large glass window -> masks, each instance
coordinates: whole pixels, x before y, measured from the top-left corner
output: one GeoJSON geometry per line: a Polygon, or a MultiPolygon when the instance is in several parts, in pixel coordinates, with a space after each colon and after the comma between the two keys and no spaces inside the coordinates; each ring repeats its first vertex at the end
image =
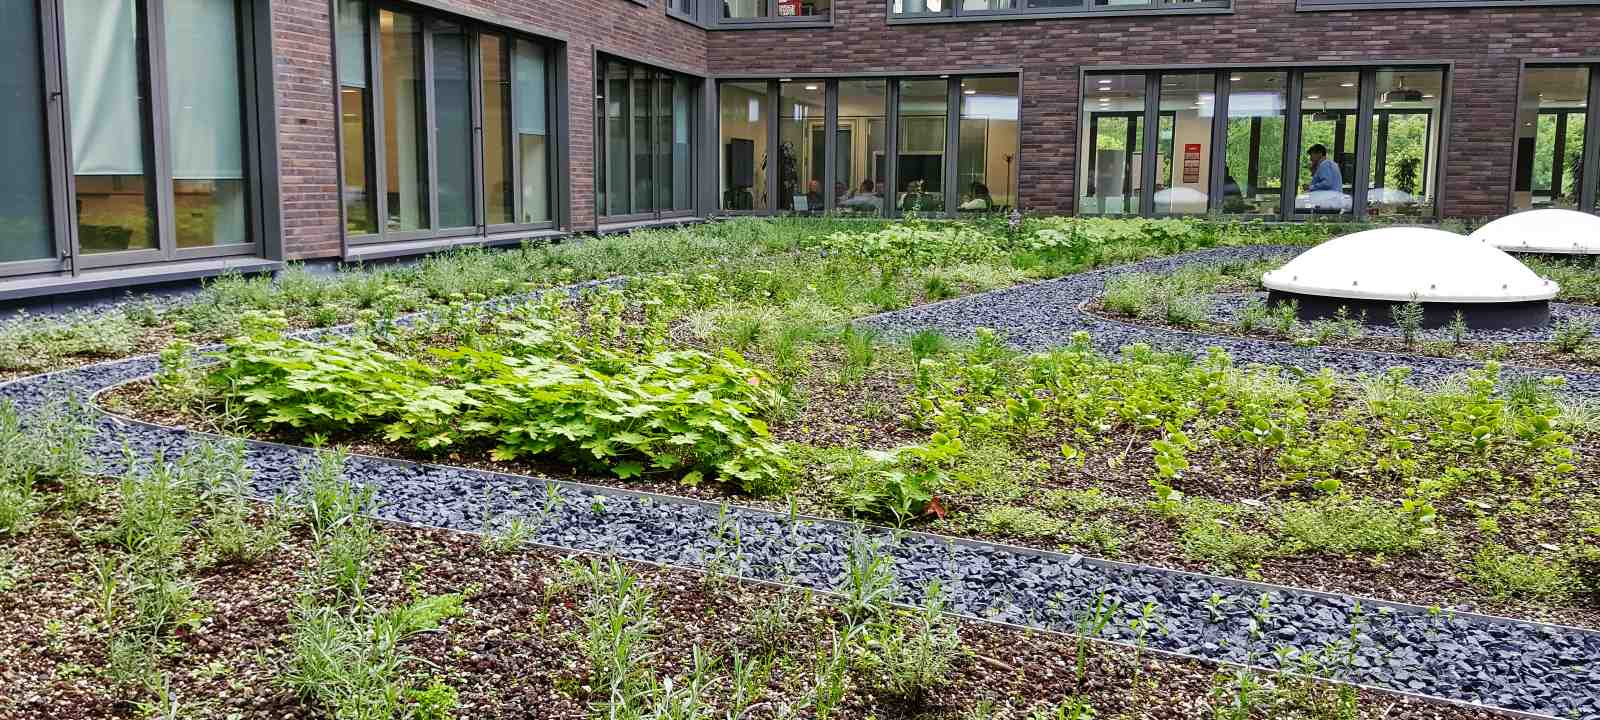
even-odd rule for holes
{"type": "Polygon", "coordinates": [[[1087,74],[1083,94],[1080,148],[1086,148],[1079,155],[1079,210],[1081,214],[1104,215],[1135,214],[1139,212],[1142,179],[1145,103],[1145,76],[1141,73],[1129,74],[1087,74]]]}
{"type": "Polygon", "coordinates": [[[382,77],[385,144],[382,154],[387,183],[387,207],[386,228],[390,231],[410,231],[430,228],[427,156],[427,137],[424,131],[426,117],[421,23],[413,15],[380,9],[379,16],[380,40],[380,70],[382,77]]]}
{"type": "Polygon", "coordinates": [[[74,201],[80,250],[84,255],[157,248],[159,243],[150,108],[149,59],[143,3],[132,0],[77,0],[64,6],[64,48],[71,121],[71,146],[75,193],[74,201]]]}
{"type": "Polygon", "coordinates": [[[1301,100],[1298,184],[1299,192],[1294,200],[1296,213],[1325,214],[1349,214],[1353,208],[1353,184],[1355,176],[1357,141],[1356,136],[1360,73],[1356,71],[1342,72],[1308,72],[1304,74],[1301,100]]]}
{"type": "Polygon", "coordinates": [[[825,169],[825,84],[821,81],[797,81],[780,83],[779,156],[779,209],[801,213],[821,213],[824,208],[823,184],[825,169]]]}
{"type": "Polygon", "coordinates": [[[1240,72],[1229,73],[1228,82],[1226,153],[1221,208],[1224,213],[1235,214],[1274,216],[1280,213],[1283,178],[1284,125],[1288,101],[1287,94],[1288,74],[1281,72],[1240,72]]]}
{"type": "Polygon", "coordinates": [[[340,130],[343,147],[341,175],[346,231],[352,234],[367,234],[377,232],[374,201],[369,174],[369,118],[370,98],[368,75],[369,65],[368,27],[370,23],[365,0],[339,0],[336,9],[336,40],[340,93],[340,130]]]}
{"type": "Polygon", "coordinates": [[[898,146],[896,152],[896,205],[901,211],[940,212],[944,210],[946,123],[948,111],[948,81],[944,79],[902,80],[899,86],[899,107],[898,146]]]}
{"type": "Polygon", "coordinates": [[[336,38],[339,67],[341,130],[346,226],[354,244],[439,237],[468,237],[542,229],[554,221],[554,156],[548,135],[549,49],[546,45],[497,29],[360,0],[339,0],[336,38]]]}
{"type": "Polygon", "coordinates": [[[179,248],[240,244],[248,241],[245,174],[243,146],[244,129],[241,106],[238,24],[232,0],[167,0],[165,11],[168,119],[172,141],[170,148],[176,243],[179,248]]]}
{"type": "Polygon", "coordinates": [[[960,81],[960,130],[957,186],[961,201],[957,209],[967,212],[1006,211],[1016,205],[1018,167],[1016,161],[1020,143],[1018,77],[967,77],[960,81]]]}
{"type": "Polygon", "coordinates": [[[490,224],[512,223],[515,204],[514,187],[511,178],[513,162],[511,156],[511,125],[508,121],[511,114],[511,78],[508,49],[504,39],[495,35],[483,35],[479,41],[481,76],[481,91],[483,99],[483,173],[486,221],[490,224]]]}
{"type": "Polygon", "coordinates": [[[1572,66],[1530,67],[1524,72],[1518,113],[1517,156],[1511,206],[1515,210],[1535,208],[1575,208],[1580,206],[1587,146],[1592,139],[1586,124],[1589,107],[1592,67],[1572,66]]]}
{"type": "Polygon", "coordinates": [[[767,164],[769,138],[768,85],[764,82],[734,82],[720,84],[718,101],[721,156],[720,207],[726,211],[761,211],[771,209],[764,180],[767,164]]]}
{"type": "Polygon", "coordinates": [[[887,157],[885,153],[887,100],[887,81],[880,79],[864,80],[841,80],[838,84],[837,158],[832,186],[837,213],[853,215],[878,215],[883,212],[887,157]]]}
{"type": "Polygon", "coordinates": [[[0,115],[7,130],[0,137],[0,156],[6,157],[7,172],[0,174],[0,263],[53,258],[56,252],[51,223],[50,184],[46,136],[44,74],[39,34],[40,24],[38,5],[32,2],[14,2],[0,7],[0,66],[6,69],[0,73],[0,115]]]}
{"type": "Polygon", "coordinates": [[[1376,86],[1371,133],[1372,161],[1368,167],[1368,190],[1366,204],[1369,215],[1433,215],[1436,195],[1435,158],[1438,151],[1443,89],[1443,72],[1438,70],[1378,69],[1375,74],[1376,86]]]}
{"type": "Polygon", "coordinates": [[[1383,67],[1328,70],[1219,70],[1085,74],[1081,111],[1078,213],[1087,215],[1148,214],[1159,215],[1218,213],[1274,218],[1291,206],[1295,215],[1352,215],[1359,206],[1367,216],[1437,216],[1441,137],[1445,131],[1446,71],[1437,67],[1383,67]],[[1145,119],[1155,123],[1153,138],[1145,136],[1145,119]],[[1359,137],[1363,122],[1371,123],[1367,137],[1359,137]]]}
{"type": "Polygon", "coordinates": [[[1208,211],[1213,123],[1215,116],[1215,72],[1199,73],[1165,73],[1160,76],[1158,170],[1154,195],[1154,213],[1159,214],[1203,214],[1208,211]]]}
{"type": "Polygon", "coordinates": [[[434,62],[433,72],[434,104],[434,132],[437,192],[441,228],[454,228],[475,225],[474,190],[475,177],[473,163],[472,92],[469,53],[470,38],[461,26],[451,23],[439,23],[434,28],[432,35],[434,62]]]}
{"type": "Polygon", "coordinates": [[[603,176],[599,181],[601,214],[616,220],[648,219],[693,211],[692,95],[694,86],[689,78],[675,73],[614,58],[603,58],[601,66],[596,136],[605,140],[601,149],[603,176]]]}
{"type": "Polygon", "coordinates": [[[832,0],[721,0],[721,19],[725,21],[739,21],[754,22],[766,20],[787,20],[800,19],[827,20],[831,13],[832,0]]]}

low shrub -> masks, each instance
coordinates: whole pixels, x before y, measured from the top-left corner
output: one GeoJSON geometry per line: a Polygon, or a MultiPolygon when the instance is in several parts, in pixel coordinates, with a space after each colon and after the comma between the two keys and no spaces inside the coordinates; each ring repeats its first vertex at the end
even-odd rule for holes
{"type": "Polygon", "coordinates": [[[999,506],[984,511],[979,518],[980,527],[988,533],[1025,538],[1040,538],[1061,535],[1069,529],[1069,523],[1032,509],[1014,506],[999,506]]]}
{"type": "Polygon", "coordinates": [[[1419,550],[1434,531],[1432,524],[1396,505],[1364,499],[1352,501],[1330,501],[1315,503],[1295,503],[1285,508],[1280,521],[1281,530],[1305,549],[1319,552],[1403,554],[1419,550]]]}
{"type": "Polygon", "coordinates": [[[1473,559],[1471,580],[1484,590],[1502,598],[1558,599],[1570,594],[1567,573],[1560,563],[1529,554],[1514,552],[1502,545],[1490,544],[1480,549],[1473,559]]]}

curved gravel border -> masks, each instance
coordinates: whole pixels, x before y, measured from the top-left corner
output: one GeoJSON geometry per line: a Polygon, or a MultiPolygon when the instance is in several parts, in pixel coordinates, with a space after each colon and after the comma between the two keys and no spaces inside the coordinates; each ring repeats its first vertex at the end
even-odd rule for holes
{"type": "MultiPolygon", "coordinates": [[[[1325,366],[1345,375],[1378,374],[1395,365],[1412,367],[1416,381],[1431,382],[1482,366],[1480,362],[1384,352],[1321,347],[1301,347],[1288,342],[1200,333],[1117,321],[1083,310],[1083,306],[1102,295],[1107,277],[1130,272],[1168,272],[1196,262],[1246,261],[1301,252],[1306,248],[1287,246],[1248,246],[1211,249],[1078,274],[866,317],[855,322],[898,336],[933,327],[953,337],[969,338],[978,327],[996,330],[1012,347],[1027,351],[1040,351],[1068,344],[1074,332],[1087,331],[1096,349],[1111,354],[1130,344],[1143,343],[1162,350],[1192,353],[1214,346],[1228,353],[1237,364],[1259,363],[1314,371],[1325,366]]],[[[1600,373],[1518,366],[1502,362],[1502,376],[1561,376],[1566,382],[1564,394],[1600,399],[1600,373]]]]}
{"type": "MultiPolygon", "coordinates": [[[[1465,339],[1470,342],[1548,342],[1553,341],[1557,324],[1564,322],[1583,322],[1600,327],[1600,307],[1562,303],[1550,303],[1550,324],[1535,327],[1504,329],[1473,329],[1468,332],[1465,339]]],[[[1252,300],[1264,304],[1268,296],[1267,292],[1234,292],[1212,294],[1206,318],[1212,322],[1233,327],[1244,309],[1252,300]]],[[[1362,325],[1362,332],[1365,336],[1395,338],[1404,337],[1400,329],[1388,324],[1362,325]]],[[[1452,341],[1448,328],[1428,328],[1418,332],[1417,337],[1422,340],[1452,341]]]]}
{"type": "MultiPolygon", "coordinates": [[[[1151,602],[1164,629],[1142,640],[1150,650],[1215,661],[1279,668],[1279,648],[1311,652],[1358,635],[1349,662],[1323,673],[1333,678],[1379,689],[1539,716],[1600,720],[1600,632],[1412,606],[1005,546],[706,503],[688,499],[445,466],[354,455],[346,462],[346,475],[375,489],[379,519],[469,532],[484,529],[488,518],[526,517],[538,522],[537,543],[573,550],[610,553],[628,559],[700,569],[715,566],[742,577],[834,591],[843,587],[851,543],[867,541],[892,558],[902,601],[916,603],[929,583],[940,582],[951,610],[962,615],[1050,631],[1074,633],[1091,607],[1116,607],[1100,638],[1126,643],[1136,640],[1129,624],[1151,602]]],[[[100,391],[154,374],[158,360],[147,356],[19,379],[0,386],[0,393],[29,415],[67,398],[90,399],[100,391]]],[[[216,436],[131,421],[96,410],[93,456],[109,472],[119,472],[126,448],[137,461],[176,457],[216,436]]],[[[297,487],[312,449],[249,441],[246,458],[262,498],[297,487]]]]}

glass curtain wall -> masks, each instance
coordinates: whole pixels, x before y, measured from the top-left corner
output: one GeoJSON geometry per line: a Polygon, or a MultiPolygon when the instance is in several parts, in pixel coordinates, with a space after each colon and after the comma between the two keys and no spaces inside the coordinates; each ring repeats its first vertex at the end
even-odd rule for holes
{"type": "Polygon", "coordinates": [[[824,210],[825,202],[823,194],[826,144],[825,115],[826,94],[824,81],[780,82],[779,155],[779,209],[802,214],[819,214],[824,210]]]}
{"type": "Polygon", "coordinates": [[[43,56],[37,3],[17,2],[0,6],[0,61],[7,70],[0,72],[0,114],[8,131],[0,135],[0,155],[6,158],[9,171],[0,175],[0,268],[6,263],[53,259],[57,252],[52,220],[43,56]]]}
{"type": "Polygon", "coordinates": [[[957,185],[961,200],[958,209],[963,212],[1007,211],[1016,206],[1018,176],[1017,153],[1020,145],[1019,124],[1019,83],[1016,77],[963,78],[960,82],[960,137],[957,156],[957,185]]]}
{"type": "Polygon", "coordinates": [[[765,180],[769,153],[769,107],[768,82],[726,82],[719,85],[718,100],[719,113],[720,175],[719,189],[721,210],[729,211],[766,211],[771,209],[765,180]]]}
{"type": "Polygon", "coordinates": [[[1304,72],[1301,99],[1298,183],[1295,207],[1296,213],[1346,215],[1353,211],[1353,183],[1355,179],[1357,141],[1357,111],[1360,100],[1360,73],[1356,71],[1341,72],[1304,72]]]}
{"type": "Polygon", "coordinates": [[[599,78],[596,138],[603,138],[601,175],[597,184],[601,214],[612,222],[682,215],[693,212],[693,84],[690,78],[667,71],[614,58],[602,58],[599,78]]]}
{"type": "Polygon", "coordinates": [[[1594,140],[1586,124],[1593,67],[1565,66],[1530,67],[1524,71],[1518,112],[1517,154],[1511,204],[1513,210],[1544,208],[1576,209],[1580,206],[1588,144],[1594,140]]]}
{"type": "Polygon", "coordinates": [[[65,4],[62,19],[69,108],[74,202],[80,252],[86,255],[134,250],[151,250],[159,248],[153,139],[151,127],[149,44],[144,4],[135,0],[73,0],[65,4]]]}
{"type": "Polygon", "coordinates": [[[949,83],[947,79],[899,80],[898,126],[895,179],[896,207],[903,212],[940,212],[944,211],[945,161],[949,83]]]}
{"type": "Polygon", "coordinates": [[[1285,121],[1288,103],[1288,74],[1281,72],[1240,72],[1230,73],[1228,80],[1227,120],[1223,190],[1221,209],[1223,213],[1260,216],[1276,216],[1280,213],[1283,182],[1283,158],[1285,121]]]}
{"type": "Polygon", "coordinates": [[[1145,76],[1141,73],[1124,74],[1087,74],[1081,107],[1080,146],[1084,151],[1079,153],[1079,213],[1087,215],[1125,215],[1139,213],[1144,158],[1145,76]]]}
{"type": "Polygon", "coordinates": [[[554,221],[554,155],[548,138],[549,48],[544,44],[492,28],[367,0],[338,0],[335,38],[340,90],[342,171],[346,231],[354,244],[447,237],[467,237],[546,228],[554,221]]]}
{"type": "Polygon", "coordinates": [[[1208,211],[1212,149],[1212,131],[1215,114],[1215,72],[1199,73],[1163,73],[1160,78],[1158,157],[1156,187],[1154,193],[1154,213],[1159,214],[1203,214],[1208,211]]]}
{"type": "Polygon", "coordinates": [[[259,218],[252,175],[252,134],[259,131],[258,119],[246,116],[247,95],[254,90],[255,67],[244,62],[257,32],[251,0],[35,0],[6,3],[0,11],[5,62],[0,83],[6,132],[0,150],[9,165],[0,186],[0,276],[248,253],[256,247],[253,218],[259,218]]]}
{"type": "Polygon", "coordinates": [[[831,187],[835,197],[835,210],[840,214],[873,216],[882,214],[884,207],[883,196],[886,180],[887,81],[882,79],[842,80],[838,82],[837,155],[835,174],[831,187]]]}
{"type": "Polygon", "coordinates": [[[1371,121],[1372,162],[1368,166],[1368,190],[1366,201],[1368,214],[1378,216],[1433,214],[1436,200],[1435,159],[1438,153],[1443,90],[1443,72],[1438,70],[1378,69],[1376,73],[1375,105],[1371,121]]]}

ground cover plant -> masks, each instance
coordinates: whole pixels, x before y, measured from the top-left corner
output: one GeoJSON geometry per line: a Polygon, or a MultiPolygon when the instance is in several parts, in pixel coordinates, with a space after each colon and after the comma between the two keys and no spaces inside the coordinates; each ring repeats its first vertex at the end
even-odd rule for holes
{"type": "MultiPolygon", "coordinates": [[[[1324,371],[1240,366],[1219,351],[1194,357],[1135,346],[1107,355],[1083,337],[1056,351],[1031,355],[1012,352],[991,332],[960,343],[933,331],[891,339],[851,325],[850,318],[875,310],[881,289],[892,288],[898,303],[933,301],[919,295],[929,276],[951,277],[977,262],[1079,266],[1191,247],[1171,240],[1173,226],[1054,220],[1016,231],[922,224],[834,232],[810,240],[811,250],[744,268],[688,275],[666,272],[494,314],[450,308],[409,326],[371,317],[349,339],[284,339],[285,318],[252,315],[211,367],[184,366],[171,385],[206,389],[186,410],[155,385],[129,388],[112,400],[136,412],[230,432],[257,432],[292,442],[350,444],[365,451],[589,480],[1257,578],[1448,606],[1463,603],[1523,616],[1590,622],[1594,529],[1580,510],[1596,495],[1593,468],[1583,457],[1597,431],[1592,412],[1545,382],[1503,380],[1496,362],[1441,386],[1419,389],[1402,369],[1361,378],[1324,371]],[[1497,568],[1543,567],[1537,581],[1508,580],[1497,568]],[[1112,233],[1078,247],[1102,227],[1145,238],[1127,246],[1112,233]]],[[[1249,286],[1268,260],[1184,268],[1162,278],[1113,277],[1102,302],[1170,318],[1194,291],[1249,286]]],[[[1211,241],[1250,229],[1216,228],[1211,241]]]]}
{"type": "MultiPolygon", "coordinates": [[[[1243,244],[1304,245],[1339,229],[1195,222],[1034,219],[1019,221],[869,223],[752,221],[498,254],[463,252],[414,267],[344,276],[222,281],[235,307],[223,329],[179,325],[221,311],[216,288],[194,302],[111,313],[147,330],[128,350],[54,355],[51,367],[160,346],[160,372],[99,399],[115,411],[203,430],[684,495],[1416,602],[1595,626],[1600,505],[1590,451],[1600,412],[1492,362],[1441,385],[1418,387],[1403,370],[1364,376],[1243,364],[1218,351],[1173,354],[1138,345],[1107,353],[1083,335],[1048,353],[1017,353],[993,332],[960,339],[932,330],[891,336],[853,321],[866,315],[1198,248],[1243,244]],[[492,298],[622,274],[626,279],[497,307],[492,298]],[[291,331],[349,320],[350,334],[299,338],[291,331]],[[361,291],[416,301],[353,301],[361,291]]],[[[334,717],[506,717],[532,705],[561,717],[1154,717],[1395,717],[1357,691],[1158,661],[1141,653],[945,620],[937,589],[917,609],[884,606],[891,578],[869,548],[853,548],[845,596],[832,599],[777,593],[729,581],[736,556],[698,576],[578,557],[564,561],[522,548],[538,518],[485,518],[483,540],[383,526],[365,518],[373,496],[341,475],[334,452],[307,471],[307,484],[268,507],[245,502],[237,447],[224,446],[104,478],[74,462],[25,460],[0,486],[1,581],[37,585],[46,572],[84,577],[71,592],[21,607],[35,624],[110,615],[64,643],[21,646],[69,668],[30,709],[81,697],[128,699],[120,714],[279,716],[314,710],[334,717]],[[249,688],[240,701],[220,688],[249,688]]],[[[1246,261],[1110,282],[1100,311],[1120,302],[1138,322],[1183,325],[1207,291],[1249,288],[1265,263],[1246,261]]],[[[1122,609],[1131,636],[1160,632],[1159,608],[1122,609]]],[[[51,438],[15,446],[72,449],[73,423],[60,420],[51,438]]],[[[1402,707],[1402,717],[1466,717],[1447,709],[1402,707]]],[[[29,434],[0,412],[0,436],[29,434]]],[[[19,339],[49,324],[25,320],[19,339]]]]}
{"type": "MultiPolygon", "coordinates": [[[[30,526],[6,536],[0,597],[1,712],[7,717],[154,718],[807,718],[929,717],[992,718],[1292,717],[1305,718],[1487,718],[1487,711],[1439,707],[1301,679],[1160,658],[1140,651],[946,618],[936,587],[920,607],[891,606],[877,589],[836,598],[588,557],[516,548],[489,537],[380,525],[363,517],[371,494],[341,472],[342,458],[331,452],[318,457],[303,482],[271,504],[244,503],[236,491],[246,482],[237,443],[203,446],[189,455],[109,474],[76,451],[46,449],[79,431],[80,417],[65,409],[51,428],[20,433],[32,450],[24,461],[70,473],[38,483],[41,509],[30,526]]],[[[863,588],[893,586],[867,548],[862,556],[863,588]]],[[[1124,621],[1160,627],[1151,609],[1124,621]]]]}

